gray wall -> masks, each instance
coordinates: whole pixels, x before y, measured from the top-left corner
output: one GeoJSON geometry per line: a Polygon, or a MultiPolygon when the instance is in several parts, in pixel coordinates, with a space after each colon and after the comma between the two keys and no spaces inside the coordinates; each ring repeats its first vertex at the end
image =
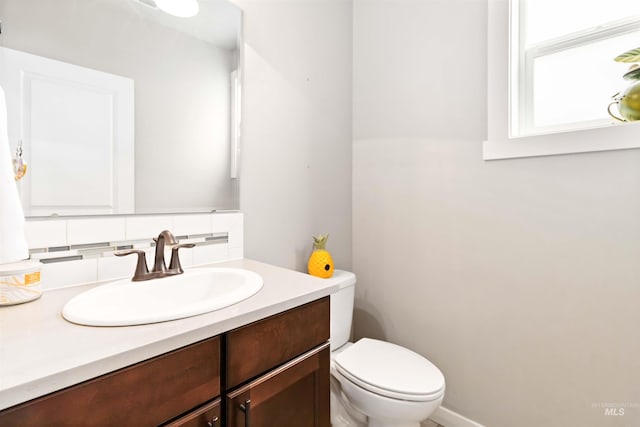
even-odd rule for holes
{"type": "Polygon", "coordinates": [[[351,54],[352,5],[349,0],[236,0],[243,10],[245,53],[243,137],[240,206],[245,215],[245,256],[305,272],[314,234],[329,233],[328,248],[338,268],[351,269],[351,99],[352,95],[351,54]]]}
{"type": "Polygon", "coordinates": [[[481,145],[486,136],[486,105],[487,5],[479,0],[354,0],[354,178],[353,267],[358,276],[355,335],[385,338],[420,352],[442,369],[448,382],[444,406],[490,427],[639,426],[640,422],[640,309],[640,150],[631,150],[487,162],[481,160],[481,145]],[[605,416],[602,403],[630,404],[623,416],[605,416]]]}
{"type": "Polygon", "coordinates": [[[128,0],[0,0],[0,15],[2,25],[1,46],[135,79],[135,172],[136,212],[177,211],[216,207],[229,209],[238,207],[239,203],[236,185],[229,177],[229,72],[235,68],[235,52],[220,48],[162,26],[142,16],[138,5],[128,0]]]}

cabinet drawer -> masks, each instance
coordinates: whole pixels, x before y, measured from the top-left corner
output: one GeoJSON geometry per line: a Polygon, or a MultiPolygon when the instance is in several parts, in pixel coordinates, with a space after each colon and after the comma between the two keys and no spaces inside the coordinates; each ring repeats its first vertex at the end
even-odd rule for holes
{"type": "Polygon", "coordinates": [[[327,341],[330,334],[330,298],[326,297],[232,331],[227,334],[226,356],[227,366],[227,387],[232,388],[302,354],[311,349],[327,341]]]}
{"type": "Polygon", "coordinates": [[[216,337],[174,351],[48,395],[0,412],[0,425],[7,426],[136,426],[156,426],[192,409],[220,395],[220,339],[216,337]]]}

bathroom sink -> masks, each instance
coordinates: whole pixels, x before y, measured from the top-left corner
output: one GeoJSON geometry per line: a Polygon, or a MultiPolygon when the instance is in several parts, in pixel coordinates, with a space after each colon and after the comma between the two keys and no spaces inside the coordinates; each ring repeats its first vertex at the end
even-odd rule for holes
{"type": "Polygon", "coordinates": [[[129,279],[121,280],[102,285],[81,293],[67,302],[63,309],[62,315],[67,320],[74,323],[93,326],[127,326],[153,323],[179,319],[201,314],[223,308],[248,298],[257,293],[263,286],[262,276],[250,271],[231,268],[195,268],[185,271],[183,274],[139,282],[134,282],[129,279]]]}

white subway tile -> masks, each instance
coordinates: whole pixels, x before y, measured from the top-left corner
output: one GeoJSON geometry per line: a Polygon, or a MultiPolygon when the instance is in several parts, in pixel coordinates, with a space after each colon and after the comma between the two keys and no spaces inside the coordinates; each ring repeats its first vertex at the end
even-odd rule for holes
{"type": "Polygon", "coordinates": [[[136,249],[141,249],[146,250],[151,247],[152,247],[151,245],[152,241],[151,240],[148,242],[143,242],[133,243],[133,248],[136,249]]]}
{"type": "MultiPolygon", "coordinates": [[[[194,264],[194,252],[195,248],[182,248],[179,252],[179,257],[181,265],[184,268],[191,266],[194,264]]],[[[169,263],[170,259],[170,257],[167,258],[167,264],[169,263]]]]}
{"type": "Polygon", "coordinates": [[[212,215],[212,228],[214,233],[225,232],[229,233],[229,248],[238,248],[243,247],[244,236],[243,235],[243,214],[238,212],[239,213],[218,213],[212,215]]]}
{"type": "Polygon", "coordinates": [[[229,249],[227,244],[213,244],[209,245],[196,246],[193,250],[193,265],[198,265],[216,262],[223,261],[228,259],[228,249],[229,249]]]}
{"type": "MultiPolygon", "coordinates": [[[[83,218],[60,220],[31,220],[26,223],[25,233],[30,248],[37,248],[106,242],[122,242],[136,240],[135,245],[145,249],[148,268],[153,269],[155,248],[149,247],[141,241],[152,238],[165,229],[169,229],[176,235],[192,235],[225,232],[229,233],[229,243],[221,244],[199,245],[191,249],[180,249],[180,257],[183,267],[205,264],[243,257],[243,213],[223,213],[214,214],[147,215],[143,216],[83,218]]],[[[137,259],[135,255],[120,257],[106,256],[73,261],[43,264],[43,289],[52,289],[86,283],[132,276],[135,270],[137,259]]],[[[170,248],[165,249],[165,258],[168,267],[171,254],[170,248]]]]}
{"type": "Polygon", "coordinates": [[[207,234],[212,232],[211,225],[211,214],[185,214],[181,215],[177,215],[173,216],[173,234],[177,236],[182,235],[207,234]]]}
{"type": "Polygon", "coordinates": [[[123,257],[109,256],[98,258],[97,271],[97,277],[99,281],[119,278],[132,277],[135,271],[137,260],[136,254],[123,257]]]}
{"type": "Polygon", "coordinates": [[[228,260],[232,260],[240,259],[244,258],[243,247],[238,247],[234,248],[229,248],[228,260]]]}
{"type": "Polygon", "coordinates": [[[158,215],[156,216],[132,216],[126,217],[126,240],[132,240],[151,239],[158,236],[163,230],[169,230],[173,231],[173,220],[172,216],[166,215],[158,215]]]}
{"type": "Polygon", "coordinates": [[[53,289],[86,283],[95,282],[97,279],[97,260],[96,258],[82,260],[61,262],[44,264],[42,268],[42,289],[53,289]]]}
{"type": "Polygon", "coordinates": [[[67,220],[27,220],[25,223],[25,235],[29,249],[61,246],[67,246],[67,220]]]}
{"type": "Polygon", "coordinates": [[[119,241],[125,240],[125,217],[119,217],[115,218],[102,218],[80,219],[68,219],[68,241],[70,245],[79,244],[119,241]]]}

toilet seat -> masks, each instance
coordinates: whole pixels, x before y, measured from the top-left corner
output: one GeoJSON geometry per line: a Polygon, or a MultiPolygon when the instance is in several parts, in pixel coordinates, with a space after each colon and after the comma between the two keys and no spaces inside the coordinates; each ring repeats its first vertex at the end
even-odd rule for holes
{"type": "Polygon", "coordinates": [[[444,376],[430,361],[418,354],[401,346],[386,342],[367,338],[363,338],[335,356],[335,368],[341,376],[362,388],[371,392],[385,397],[402,400],[421,402],[431,401],[439,398],[443,395],[445,385],[444,376]]]}

